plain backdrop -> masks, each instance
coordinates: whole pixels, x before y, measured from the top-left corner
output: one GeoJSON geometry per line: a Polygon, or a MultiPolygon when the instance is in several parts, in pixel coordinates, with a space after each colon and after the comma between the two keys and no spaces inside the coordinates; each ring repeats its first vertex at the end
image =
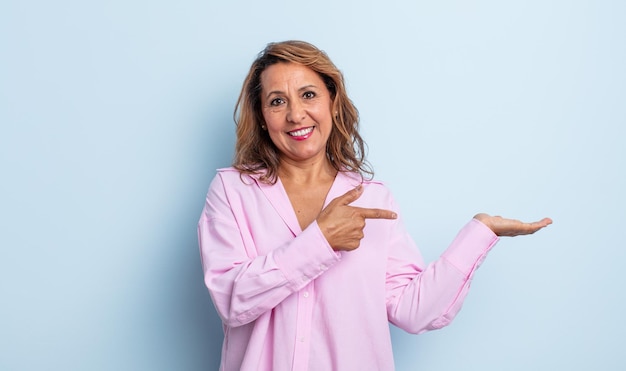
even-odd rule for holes
{"type": "Polygon", "coordinates": [[[385,181],[398,199],[409,228],[428,262],[436,259],[459,230],[477,211],[528,220],[553,217],[555,224],[533,236],[502,240],[478,272],[465,306],[451,327],[415,337],[392,327],[397,370],[623,370],[624,318],[626,190],[626,2],[614,0],[449,1],[287,1],[3,0],[0,7],[0,370],[216,370],[222,341],[221,325],[203,283],[195,229],[214,169],[230,165],[234,142],[232,112],[243,78],[256,55],[268,42],[303,38],[326,51],[345,75],[350,95],[360,111],[362,131],[377,178],[385,181]]]}

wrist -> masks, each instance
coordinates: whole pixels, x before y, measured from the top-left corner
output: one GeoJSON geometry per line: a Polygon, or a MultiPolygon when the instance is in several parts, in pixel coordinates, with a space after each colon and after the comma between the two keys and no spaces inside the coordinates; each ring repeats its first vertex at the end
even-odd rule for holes
{"type": "Polygon", "coordinates": [[[492,225],[491,225],[490,221],[491,217],[487,214],[483,213],[478,213],[472,218],[480,222],[493,231],[492,225]]]}

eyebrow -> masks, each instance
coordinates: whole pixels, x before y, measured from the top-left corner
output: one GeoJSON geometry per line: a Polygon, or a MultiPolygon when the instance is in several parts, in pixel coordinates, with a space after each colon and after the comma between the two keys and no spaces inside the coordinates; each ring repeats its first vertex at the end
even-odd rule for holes
{"type": "MultiPolygon", "coordinates": [[[[299,92],[311,88],[318,88],[317,86],[313,84],[309,84],[299,88],[298,91],[299,92]]],[[[270,91],[266,96],[266,100],[267,99],[273,94],[281,95],[285,93],[283,91],[275,90],[274,91],[270,91]]]]}

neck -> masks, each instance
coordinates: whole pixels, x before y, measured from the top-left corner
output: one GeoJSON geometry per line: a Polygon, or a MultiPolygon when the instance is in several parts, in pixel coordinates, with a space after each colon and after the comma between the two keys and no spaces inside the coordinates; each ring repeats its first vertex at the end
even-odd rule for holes
{"type": "Polygon", "coordinates": [[[278,170],[278,174],[282,181],[286,181],[299,184],[313,184],[335,178],[337,172],[326,158],[321,160],[303,163],[299,162],[290,161],[287,159],[282,159],[278,170]]]}

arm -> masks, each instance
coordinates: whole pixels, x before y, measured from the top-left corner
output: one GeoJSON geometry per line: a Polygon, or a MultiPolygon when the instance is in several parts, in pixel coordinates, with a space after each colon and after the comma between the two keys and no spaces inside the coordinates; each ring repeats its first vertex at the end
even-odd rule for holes
{"type": "Polygon", "coordinates": [[[419,333],[440,328],[449,324],[460,310],[463,302],[468,292],[470,283],[474,273],[490,250],[498,242],[498,237],[488,228],[476,219],[472,219],[459,233],[450,246],[438,260],[424,267],[418,251],[402,226],[398,225],[394,233],[388,259],[387,284],[387,310],[390,322],[410,333],[419,333]]]}
{"type": "Polygon", "coordinates": [[[247,240],[244,244],[244,234],[233,213],[223,184],[220,177],[216,177],[210,187],[202,214],[198,226],[198,234],[205,281],[217,311],[225,324],[234,327],[246,324],[255,320],[261,315],[279,304],[292,293],[301,289],[331,266],[339,261],[339,254],[332,251],[316,223],[312,224],[295,238],[273,249],[267,255],[258,255],[254,241],[247,240]]]}
{"type": "Polygon", "coordinates": [[[498,236],[515,236],[531,234],[551,224],[552,220],[547,217],[532,224],[482,213],[476,215],[458,234],[452,243],[439,259],[423,268],[422,259],[403,227],[398,223],[392,235],[387,278],[387,308],[390,321],[409,332],[418,333],[440,328],[449,324],[458,313],[468,292],[472,277],[490,250],[499,240],[498,236]]]}

